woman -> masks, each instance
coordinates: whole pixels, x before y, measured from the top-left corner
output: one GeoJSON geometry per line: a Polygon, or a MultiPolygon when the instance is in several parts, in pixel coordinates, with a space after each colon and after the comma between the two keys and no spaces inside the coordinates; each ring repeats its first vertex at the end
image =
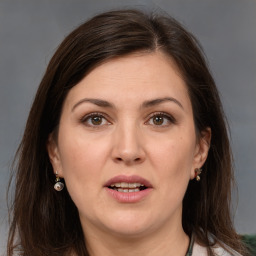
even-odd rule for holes
{"type": "Polygon", "coordinates": [[[23,139],[18,152],[15,198],[13,204],[13,214],[8,243],[8,256],[13,255],[17,251],[22,255],[163,255],[247,255],[231,222],[229,203],[233,178],[231,153],[223,110],[215,84],[195,38],[171,17],[151,16],[135,10],[121,10],[98,15],[74,30],[62,43],[51,60],[40,85],[29,115],[23,139]]]}

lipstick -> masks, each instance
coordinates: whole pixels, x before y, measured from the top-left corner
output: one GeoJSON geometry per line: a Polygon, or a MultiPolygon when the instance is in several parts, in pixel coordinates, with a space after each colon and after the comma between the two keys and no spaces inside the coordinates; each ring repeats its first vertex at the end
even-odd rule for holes
{"type": "Polygon", "coordinates": [[[141,177],[136,175],[128,176],[123,175],[119,175],[112,178],[108,181],[106,183],[104,186],[108,195],[119,202],[124,203],[135,203],[140,201],[146,198],[152,192],[153,188],[150,182],[147,180],[141,177]]]}

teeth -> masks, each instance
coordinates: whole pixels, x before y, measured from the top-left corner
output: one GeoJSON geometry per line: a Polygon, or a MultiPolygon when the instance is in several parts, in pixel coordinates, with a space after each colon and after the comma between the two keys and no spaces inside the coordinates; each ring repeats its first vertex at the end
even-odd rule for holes
{"type": "Polygon", "coordinates": [[[121,187],[121,183],[114,183],[116,184],[111,184],[111,187],[118,187],[116,188],[121,187]]]}
{"type": "Polygon", "coordinates": [[[123,182],[119,183],[115,183],[110,185],[111,187],[122,188],[127,188],[125,189],[132,188],[139,188],[140,186],[144,186],[143,184],[139,183],[130,183],[123,182]]]}
{"type": "Polygon", "coordinates": [[[126,189],[118,188],[117,191],[120,192],[126,193],[133,192],[138,192],[141,191],[137,188],[133,189],[126,189]]]}
{"type": "Polygon", "coordinates": [[[120,186],[122,187],[120,188],[128,188],[129,187],[128,183],[122,182],[120,186]]]}

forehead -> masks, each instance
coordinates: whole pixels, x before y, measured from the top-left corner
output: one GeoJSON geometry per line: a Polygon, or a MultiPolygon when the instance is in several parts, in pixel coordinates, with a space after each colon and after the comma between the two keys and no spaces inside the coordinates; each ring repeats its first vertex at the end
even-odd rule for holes
{"type": "Polygon", "coordinates": [[[114,101],[118,101],[118,99],[133,102],[137,99],[139,101],[148,100],[160,97],[174,97],[178,98],[186,104],[190,104],[190,100],[188,96],[187,87],[181,75],[177,66],[173,60],[160,52],[155,53],[137,53],[122,57],[112,59],[96,67],[88,74],[75,86],[71,89],[66,100],[71,101],[79,100],[82,97],[95,97],[114,101]]]}

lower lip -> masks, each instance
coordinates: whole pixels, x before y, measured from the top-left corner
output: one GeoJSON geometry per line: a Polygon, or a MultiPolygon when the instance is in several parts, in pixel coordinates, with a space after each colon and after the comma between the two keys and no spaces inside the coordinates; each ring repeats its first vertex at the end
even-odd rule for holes
{"type": "Polygon", "coordinates": [[[111,189],[107,187],[105,188],[108,194],[113,198],[119,202],[124,203],[135,203],[140,201],[144,199],[150,194],[153,189],[152,188],[148,188],[137,192],[121,192],[111,189]]]}

